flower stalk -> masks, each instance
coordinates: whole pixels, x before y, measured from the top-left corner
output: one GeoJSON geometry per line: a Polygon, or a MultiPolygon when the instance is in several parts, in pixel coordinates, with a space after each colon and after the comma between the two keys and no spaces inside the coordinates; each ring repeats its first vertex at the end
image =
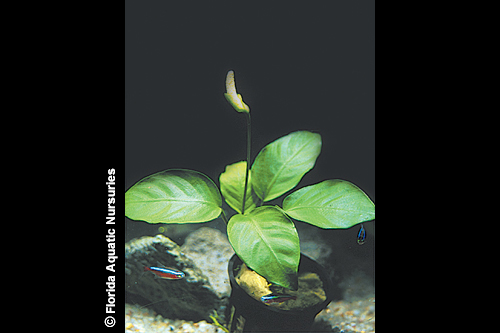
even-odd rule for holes
{"type": "Polygon", "coordinates": [[[249,174],[250,165],[251,147],[251,122],[250,113],[246,113],[247,117],[247,154],[246,161],[247,159],[246,170],[244,189],[243,196],[242,210],[242,214],[244,214],[245,210],[246,197],[247,193],[249,174]]]}
{"type": "Polygon", "coordinates": [[[226,79],[226,92],[224,96],[237,112],[244,113],[247,115],[247,157],[246,159],[247,163],[245,179],[243,197],[242,210],[242,214],[244,214],[245,210],[246,197],[247,193],[248,183],[250,164],[251,148],[251,125],[250,110],[249,106],[244,103],[241,95],[237,94],[234,77],[234,72],[232,71],[228,71],[226,79]]]}

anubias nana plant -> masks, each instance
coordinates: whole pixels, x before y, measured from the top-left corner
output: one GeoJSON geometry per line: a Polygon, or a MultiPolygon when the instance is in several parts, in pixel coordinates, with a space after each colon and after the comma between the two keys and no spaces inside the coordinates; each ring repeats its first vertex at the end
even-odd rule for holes
{"type": "Polygon", "coordinates": [[[263,204],[284,194],[294,188],[305,174],[312,169],[320,152],[322,143],[320,134],[304,131],[293,132],[270,143],[260,151],[250,169],[251,133],[250,108],[244,103],[241,95],[236,93],[233,71],[229,71],[226,80],[226,98],[235,110],[246,115],[247,123],[247,160],[228,165],[219,178],[220,190],[210,178],[200,172],[184,169],[171,169],[156,173],[142,179],[127,190],[125,196],[125,213],[128,218],[153,223],[199,223],[213,220],[221,215],[227,226],[228,238],[237,255],[252,269],[272,283],[288,288],[298,289],[297,274],[300,257],[299,237],[291,218],[325,229],[344,229],[375,218],[375,206],[368,196],[354,184],[344,180],[332,179],[301,188],[284,198],[282,207],[263,204]],[[229,206],[238,212],[228,220],[222,208],[222,195],[229,206]]]}

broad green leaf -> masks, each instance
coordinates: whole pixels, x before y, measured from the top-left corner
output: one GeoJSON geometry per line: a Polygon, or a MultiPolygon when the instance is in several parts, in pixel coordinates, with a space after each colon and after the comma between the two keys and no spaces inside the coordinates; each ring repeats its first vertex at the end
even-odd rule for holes
{"type": "Polygon", "coordinates": [[[297,131],[280,138],[269,144],[260,151],[253,164],[251,169],[253,174],[253,189],[260,199],[264,202],[274,199],[285,193],[295,187],[306,173],[313,168],[316,160],[320,153],[321,147],[321,135],[306,131],[297,131]]]}
{"type": "Polygon", "coordinates": [[[292,193],[283,200],[283,210],[289,216],[295,219],[306,222],[321,228],[329,228],[338,229],[349,228],[356,224],[374,219],[375,217],[375,205],[363,191],[353,184],[347,181],[341,180],[327,180],[320,183],[302,188],[292,193]]]}
{"type": "Polygon", "coordinates": [[[297,289],[298,285],[297,277],[297,273],[300,257],[300,253],[299,238],[293,222],[288,219],[284,214],[274,207],[270,206],[262,206],[245,215],[237,214],[230,219],[227,227],[228,237],[231,244],[237,254],[247,266],[264,277],[270,282],[280,285],[286,288],[297,289]]]}
{"type": "Polygon", "coordinates": [[[181,169],[171,169],[148,176],[133,185],[125,194],[125,215],[129,218],[135,220],[142,220],[151,223],[192,223],[209,221],[218,217],[222,210],[222,199],[218,189],[211,179],[203,174],[196,171],[181,169]]]}
{"type": "MultiPolygon", "coordinates": [[[[229,165],[227,165],[225,171],[219,177],[221,192],[227,204],[241,214],[242,212],[242,206],[246,169],[247,161],[242,161],[229,165]]],[[[249,174],[245,207],[245,213],[248,213],[255,208],[258,198],[252,190],[251,181],[251,170],[249,174]]]]}

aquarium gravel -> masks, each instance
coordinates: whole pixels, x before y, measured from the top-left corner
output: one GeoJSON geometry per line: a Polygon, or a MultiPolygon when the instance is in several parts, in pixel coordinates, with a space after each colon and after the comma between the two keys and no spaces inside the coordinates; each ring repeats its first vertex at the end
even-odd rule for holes
{"type": "Polygon", "coordinates": [[[152,310],[135,305],[129,304],[125,304],[125,332],[132,332],[161,333],[166,332],[170,333],[174,332],[193,333],[224,333],[223,330],[209,323],[204,320],[196,322],[181,320],[167,319],[157,314],[152,310]]]}
{"type": "Polygon", "coordinates": [[[366,333],[371,332],[375,332],[375,297],[369,297],[371,298],[361,299],[350,302],[343,301],[331,302],[327,308],[318,314],[315,320],[322,320],[328,322],[333,327],[337,327],[341,330],[347,332],[362,332],[366,333]]]}
{"type": "MultiPolygon", "coordinates": [[[[375,298],[372,297],[351,302],[341,301],[333,302],[315,318],[316,322],[322,321],[330,324],[334,332],[350,332],[370,333],[375,332],[375,298]]],[[[167,319],[147,308],[131,304],[125,304],[125,332],[156,332],[160,333],[167,332],[199,333],[203,332],[214,333],[224,333],[223,330],[204,320],[197,322],[173,319],[167,319]]]]}

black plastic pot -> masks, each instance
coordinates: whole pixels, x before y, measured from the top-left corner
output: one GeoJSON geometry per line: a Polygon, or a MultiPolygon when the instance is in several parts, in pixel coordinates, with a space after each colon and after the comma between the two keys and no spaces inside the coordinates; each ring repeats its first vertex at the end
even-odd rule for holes
{"type": "Polygon", "coordinates": [[[235,309],[232,326],[230,330],[232,333],[236,325],[237,318],[241,315],[245,318],[245,323],[243,332],[260,332],[295,331],[309,331],[317,314],[326,307],[331,301],[333,297],[333,285],[325,269],[315,261],[301,253],[299,268],[298,270],[317,273],[323,283],[323,288],[327,297],[325,301],[302,311],[282,310],[269,306],[253,298],[249,295],[237,284],[234,274],[234,268],[242,264],[241,259],[235,254],[230,260],[228,266],[228,272],[232,289],[231,293],[229,311],[233,305],[235,309]]]}

